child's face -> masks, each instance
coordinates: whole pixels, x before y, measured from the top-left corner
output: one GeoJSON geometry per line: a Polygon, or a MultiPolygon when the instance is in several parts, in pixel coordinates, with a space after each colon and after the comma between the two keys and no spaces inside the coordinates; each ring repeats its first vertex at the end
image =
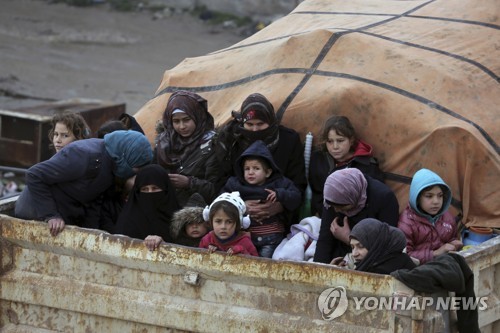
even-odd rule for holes
{"type": "Polygon", "coordinates": [[[271,169],[265,169],[260,161],[248,159],[244,161],[243,169],[244,171],[244,178],[249,184],[256,185],[263,185],[266,181],[267,178],[271,175],[272,171],[271,169]]]}
{"type": "Polygon", "coordinates": [[[219,209],[214,215],[212,220],[213,230],[215,234],[219,239],[224,240],[228,239],[235,233],[236,225],[236,221],[232,220],[222,209],[219,209]]]}
{"type": "Polygon", "coordinates": [[[76,138],[73,133],[74,132],[70,131],[64,123],[59,122],[55,124],[54,132],[52,142],[55,148],[56,152],[59,152],[63,147],[72,142],[76,140],[76,138]]]}
{"type": "Polygon", "coordinates": [[[172,116],[172,125],[175,131],[181,136],[185,138],[187,138],[191,136],[194,132],[196,128],[196,124],[193,119],[183,112],[179,112],[181,113],[177,113],[172,116]]]}
{"type": "Polygon", "coordinates": [[[340,162],[346,161],[352,157],[350,150],[352,144],[352,140],[344,136],[338,134],[335,129],[331,129],[328,134],[328,138],[326,142],[326,146],[329,153],[334,159],[335,161],[340,162]]]}
{"type": "Polygon", "coordinates": [[[432,216],[438,214],[442,207],[444,194],[440,187],[437,185],[428,190],[424,190],[419,196],[418,201],[419,206],[423,211],[432,216]]]}
{"type": "Polygon", "coordinates": [[[368,251],[359,241],[355,239],[351,239],[350,242],[351,247],[352,251],[352,255],[355,262],[359,262],[363,260],[367,255],[368,251]]]}
{"type": "Polygon", "coordinates": [[[201,223],[193,222],[195,223],[190,223],[186,225],[186,233],[189,237],[194,238],[199,238],[207,234],[208,232],[208,227],[206,223],[201,223]]]}

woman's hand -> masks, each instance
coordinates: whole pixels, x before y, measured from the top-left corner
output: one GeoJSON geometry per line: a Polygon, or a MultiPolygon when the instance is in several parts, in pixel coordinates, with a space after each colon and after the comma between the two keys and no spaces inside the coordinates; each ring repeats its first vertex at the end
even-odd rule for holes
{"type": "Polygon", "coordinates": [[[48,223],[50,232],[52,236],[56,236],[61,232],[64,230],[65,224],[64,220],[61,218],[52,218],[47,221],[48,223]]]}
{"type": "Polygon", "coordinates": [[[149,250],[152,251],[157,249],[163,240],[161,236],[153,235],[149,235],[145,238],[144,243],[149,250]]]}
{"type": "Polygon", "coordinates": [[[347,265],[346,260],[345,262],[344,257],[338,257],[331,260],[330,264],[333,265],[340,267],[346,267],[347,265]]]}
{"type": "Polygon", "coordinates": [[[284,211],[282,204],[278,202],[261,202],[258,200],[249,200],[245,201],[247,209],[247,214],[254,220],[258,222],[268,218],[284,211]]]}
{"type": "Polygon", "coordinates": [[[448,243],[444,244],[439,248],[438,249],[433,251],[433,256],[435,257],[452,251],[456,251],[457,247],[453,243],[448,243]]]}
{"type": "Polygon", "coordinates": [[[184,175],[178,174],[169,174],[169,177],[170,181],[175,188],[188,188],[190,184],[190,178],[184,175]]]}
{"type": "Polygon", "coordinates": [[[350,230],[349,224],[347,216],[344,216],[343,221],[343,226],[338,226],[339,217],[336,217],[333,221],[330,226],[330,230],[334,237],[339,240],[346,244],[349,244],[349,240],[350,230]]]}
{"type": "Polygon", "coordinates": [[[265,189],[269,194],[266,199],[267,202],[276,202],[277,197],[276,192],[270,189],[265,189]]]}

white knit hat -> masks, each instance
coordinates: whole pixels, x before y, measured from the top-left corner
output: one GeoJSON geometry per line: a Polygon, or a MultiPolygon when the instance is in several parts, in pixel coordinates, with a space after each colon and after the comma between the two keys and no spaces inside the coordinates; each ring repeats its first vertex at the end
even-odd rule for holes
{"type": "Polygon", "coordinates": [[[209,221],[209,215],[210,211],[215,203],[221,201],[227,201],[233,205],[237,208],[239,213],[240,223],[242,229],[247,229],[250,225],[250,221],[249,217],[244,215],[246,211],[246,207],[245,202],[241,199],[239,191],[231,192],[231,193],[227,192],[220,195],[209,205],[211,206],[206,206],[203,212],[203,217],[205,221],[209,221]]]}

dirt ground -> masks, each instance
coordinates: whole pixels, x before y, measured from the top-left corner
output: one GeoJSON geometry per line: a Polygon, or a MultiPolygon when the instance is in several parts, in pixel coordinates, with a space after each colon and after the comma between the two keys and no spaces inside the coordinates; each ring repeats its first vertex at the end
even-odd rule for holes
{"type": "Polygon", "coordinates": [[[0,110],[43,103],[47,100],[57,100],[75,98],[91,98],[126,103],[127,112],[133,114],[153,96],[160,83],[164,71],[175,66],[185,58],[198,56],[233,45],[244,38],[233,30],[227,30],[211,26],[184,12],[161,18],[149,12],[114,12],[104,5],[88,7],[75,7],[38,0],[0,0],[0,110]]]}

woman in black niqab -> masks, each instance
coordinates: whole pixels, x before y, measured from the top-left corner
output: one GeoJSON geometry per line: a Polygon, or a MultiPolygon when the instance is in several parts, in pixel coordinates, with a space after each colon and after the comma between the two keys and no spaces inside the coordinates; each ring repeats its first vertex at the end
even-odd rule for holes
{"type": "Polygon", "coordinates": [[[129,195],[128,199],[119,216],[116,228],[116,233],[126,235],[133,238],[144,239],[149,235],[159,235],[167,242],[171,242],[171,237],[169,232],[171,219],[174,212],[180,209],[176,196],[175,191],[170,182],[167,171],[162,167],[156,164],[144,166],[137,174],[134,185],[129,195]],[[162,191],[154,192],[141,192],[141,188],[150,185],[155,185],[162,191]]]}

